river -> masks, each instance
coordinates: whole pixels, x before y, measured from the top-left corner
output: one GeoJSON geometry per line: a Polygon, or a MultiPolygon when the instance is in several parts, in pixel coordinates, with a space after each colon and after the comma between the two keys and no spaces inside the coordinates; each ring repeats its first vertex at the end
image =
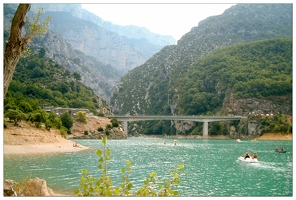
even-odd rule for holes
{"type": "MultiPolygon", "coordinates": [[[[131,160],[133,168],[130,178],[135,190],[142,186],[144,178],[149,177],[150,172],[156,172],[159,178],[163,178],[168,177],[170,171],[177,167],[179,163],[185,165],[180,178],[181,182],[176,188],[180,196],[189,197],[201,196],[202,197],[215,197],[234,196],[238,197],[253,196],[265,197],[268,196],[293,196],[293,192],[292,141],[259,141],[253,142],[249,140],[243,140],[239,143],[231,140],[178,139],[176,147],[173,143],[173,139],[135,138],[129,138],[126,140],[108,140],[107,145],[111,150],[110,173],[115,187],[121,184],[121,169],[126,166],[124,161],[131,160]],[[244,163],[236,159],[248,151],[259,154],[259,163],[244,163]],[[286,154],[273,152],[276,146],[280,147],[283,146],[287,152],[286,154]]],[[[99,171],[97,167],[99,158],[96,154],[97,149],[102,149],[103,145],[100,140],[74,140],[77,142],[91,148],[81,152],[31,156],[4,156],[4,178],[19,181],[31,174],[33,178],[38,177],[47,181],[48,186],[58,193],[74,196],[73,190],[79,187],[81,173],[80,170],[87,169],[91,175],[98,175],[99,171]]]]}

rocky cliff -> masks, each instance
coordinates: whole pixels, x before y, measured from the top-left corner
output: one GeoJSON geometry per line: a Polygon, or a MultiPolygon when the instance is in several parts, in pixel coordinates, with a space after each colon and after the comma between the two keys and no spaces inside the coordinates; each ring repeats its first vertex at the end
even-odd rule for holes
{"type": "Polygon", "coordinates": [[[98,16],[83,9],[80,4],[32,4],[32,12],[36,12],[38,7],[42,6],[45,12],[43,18],[49,15],[53,17],[50,24],[50,29],[63,36],[66,41],[71,44],[73,48],[85,53],[86,55],[96,57],[101,62],[105,64],[109,64],[124,74],[129,70],[144,63],[148,59],[166,45],[174,44],[175,40],[170,36],[165,36],[153,33],[146,29],[147,28],[132,26],[119,26],[103,20],[98,16]]]}

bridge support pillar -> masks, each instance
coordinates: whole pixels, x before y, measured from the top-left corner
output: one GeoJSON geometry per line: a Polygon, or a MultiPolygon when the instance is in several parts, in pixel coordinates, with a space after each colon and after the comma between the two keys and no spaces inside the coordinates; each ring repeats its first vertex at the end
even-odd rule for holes
{"type": "Polygon", "coordinates": [[[203,138],[208,138],[208,121],[204,121],[203,128],[203,138]]]}
{"type": "Polygon", "coordinates": [[[122,121],[123,127],[123,129],[126,135],[128,136],[128,127],[127,129],[128,125],[128,121],[122,121]]]}

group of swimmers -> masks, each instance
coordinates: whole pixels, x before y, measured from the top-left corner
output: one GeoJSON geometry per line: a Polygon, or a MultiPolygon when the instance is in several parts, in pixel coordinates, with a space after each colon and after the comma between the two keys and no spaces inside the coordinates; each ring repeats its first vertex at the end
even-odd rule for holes
{"type": "Polygon", "coordinates": [[[258,159],[258,156],[256,152],[255,154],[255,151],[253,156],[250,155],[250,152],[246,152],[244,155],[244,159],[248,158],[257,159],[258,159]]]}
{"type": "MultiPolygon", "coordinates": [[[[174,146],[177,146],[177,140],[174,140],[173,144],[174,142],[174,146]]],[[[164,142],[164,145],[166,145],[166,142],[164,142]]]]}

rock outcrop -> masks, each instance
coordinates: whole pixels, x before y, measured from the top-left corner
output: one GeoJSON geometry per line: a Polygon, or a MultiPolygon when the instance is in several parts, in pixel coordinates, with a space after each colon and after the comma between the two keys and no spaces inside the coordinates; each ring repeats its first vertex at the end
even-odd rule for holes
{"type": "Polygon", "coordinates": [[[57,196],[53,191],[53,190],[48,187],[46,181],[37,177],[35,179],[31,179],[24,183],[26,184],[22,185],[18,184],[20,183],[15,182],[12,180],[4,180],[4,196],[57,196]]]}
{"type": "Polygon", "coordinates": [[[107,136],[108,139],[127,139],[127,135],[126,134],[121,127],[121,126],[112,128],[107,130],[107,126],[111,125],[110,119],[105,117],[92,116],[88,115],[87,118],[86,123],[82,122],[76,121],[73,123],[73,127],[71,129],[72,134],[71,134],[67,136],[68,138],[77,139],[100,139],[107,136]],[[101,130],[103,131],[99,131],[99,127],[101,130]]]}

